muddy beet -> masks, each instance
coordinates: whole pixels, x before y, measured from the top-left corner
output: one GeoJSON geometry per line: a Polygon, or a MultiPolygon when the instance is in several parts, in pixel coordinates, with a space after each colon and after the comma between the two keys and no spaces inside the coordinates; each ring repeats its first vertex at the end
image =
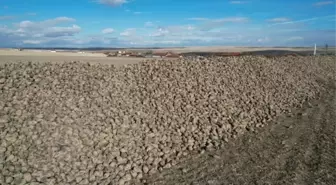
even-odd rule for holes
{"type": "Polygon", "coordinates": [[[335,68],[334,57],[285,57],[274,59],[247,56],[238,58],[188,58],[175,61],[149,61],[117,68],[111,65],[90,64],[77,62],[57,64],[53,63],[9,63],[0,66],[0,170],[0,184],[128,184],[132,181],[139,182],[144,177],[172,167],[186,156],[195,152],[219,149],[227,142],[247,131],[252,131],[258,127],[262,127],[280,114],[289,114],[293,108],[300,107],[303,103],[319,96],[326,88],[324,80],[335,79],[335,68]]]}

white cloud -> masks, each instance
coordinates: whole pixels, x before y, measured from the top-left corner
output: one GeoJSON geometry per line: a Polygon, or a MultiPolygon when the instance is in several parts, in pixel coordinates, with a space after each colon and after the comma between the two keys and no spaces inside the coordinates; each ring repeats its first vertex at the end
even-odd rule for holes
{"type": "Polygon", "coordinates": [[[71,22],[75,21],[75,19],[67,17],[57,17],[57,18],[49,20],[45,21],[47,22],[49,21],[52,22],[60,23],[63,22],[71,22]]]}
{"type": "Polygon", "coordinates": [[[260,43],[265,43],[270,41],[271,40],[267,37],[265,37],[257,39],[257,42],[260,43]]]}
{"type": "Polygon", "coordinates": [[[142,12],[135,12],[132,14],[138,15],[144,13],[142,12]]]}
{"type": "Polygon", "coordinates": [[[99,3],[108,5],[113,6],[119,6],[128,2],[129,1],[123,0],[98,0],[99,3]]]}
{"type": "Polygon", "coordinates": [[[192,17],[194,18],[189,18],[186,20],[201,21],[202,21],[203,25],[202,24],[199,28],[204,31],[213,29],[221,27],[227,23],[244,23],[249,21],[249,18],[247,17],[228,17],[217,19],[211,19],[203,17],[192,17]]]}
{"type": "Polygon", "coordinates": [[[28,13],[27,14],[27,15],[32,16],[36,16],[37,14],[38,13],[30,12],[28,13]]]}
{"type": "Polygon", "coordinates": [[[229,18],[216,19],[212,21],[215,22],[234,22],[232,23],[247,22],[249,19],[246,17],[227,17],[229,18]]]}
{"type": "Polygon", "coordinates": [[[186,32],[191,31],[197,29],[194,26],[190,25],[180,25],[176,26],[169,26],[163,27],[161,26],[157,28],[154,32],[149,35],[151,37],[159,37],[171,35],[176,36],[176,35],[180,35],[186,32]]]}
{"type": "Polygon", "coordinates": [[[145,27],[153,27],[154,25],[154,23],[150,21],[146,21],[148,22],[145,22],[144,26],[145,24],[145,27]]]}
{"type": "Polygon", "coordinates": [[[198,17],[195,17],[191,18],[187,18],[187,20],[198,21],[203,21],[210,20],[208,18],[198,17]]]}
{"type": "Polygon", "coordinates": [[[312,4],[315,6],[324,6],[334,4],[334,1],[321,1],[316,3],[312,4]]]}
{"type": "Polygon", "coordinates": [[[161,37],[166,35],[170,33],[168,29],[161,27],[160,27],[153,33],[149,35],[152,37],[161,37]]]}
{"type": "Polygon", "coordinates": [[[41,42],[43,41],[35,40],[24,40],[23,43],[26,44],[31,44],[35,45],[43,43],[41,42]]]}
{"type": "Polygon", "coordinates": [[[10,32],[10,29],[6,26],[0,26],[0,33],[6,33],[10,32]]]}
{"type": "Polygon", "coordinates": [[[153,40],[155,41],[151,40],[153,41],[145,41],[144,44],[152,45],[155,44],[163,44],[167,45],[165,44],[171,45],[176,44],[180,44],[183,42],[180,40],[157,40],[159,41],[153,40]]]}
{"type": "Polygon", "coordinates": [[[26,45],[35,44],[35,45],[47,43],[56,43],[67,38],[73,37],[77,35],[77,34],[81,32],[81,27],[75,24],[71,25],[65,25],[68,23],[75,21],[75,19],[67,17],[58,17],[42,21],[38,22],[30,21],[28,20],[17,23],[13,23],[11,27],[0,27],[0,42],[6,42],[2,45],[26,45]],[[62,23],[62,26],[58,25],[62,23]]]}
{"type": "Polygon", "coordinates": [[[6,20],[13,19],[15,17],[13,16],[0,16],[0,20],[6,20]]]}
{"type": "Polygon", "coordinates": [[[248,2],[245,1],[230,1],[230,4],[244,4],[248,2]]]}
{"type": "Polygon", "coordinates": [[[266,20],[269,22],[276,23],[286,22],[290,21],[290,19],[285,17],[279,17],[277,18],[270,19],[266,20]]]}
{"type": "Polygon", "coordinates": [[[77,25],[73,25],[70,27],[55,27],[47,28],[44,34],[45,37],[57,37],[68,36],[72,36],[80,32],[81,30],[81,28],[77,25]]]}
{"type": "Polygon", "coordinates": [[[335,17],[335,15],[328,15],[330,16],[315,17],[310,18],[306,19],[304,19],[292,21],[281,22],[272,24],[273,25],[277,25],[292,24],[304,22],[307,22],[319,20],[329,18],[335,17]]]}
{"type": "Polygon", "coordinates": [[[187,20],[202,21],[207,21],[209,23],[214,22],[212,23],[216,23],[221,22],[221,23],[228,22],[236,23],[245,22],[249,21],[249,18],[247,17],[230,17],[215,19],[206,18],[202,17],[195,17],[193,18],[187,18],[187,20]]]}
{"type": "Polygon", "coordinates": [[[290,41],[295,41],[304,40],[304,38],[300,36],[293,36],[285,40],[290,41]]]}
{"type": "Polygon", "coordinates": [[[22,28],[26,28],[30,27],[34,25],[34,23],[30,21],[23,21],[19,23],[19,27],[22,28]]]}
{"type": "Polygon", "coordinates": [[[277,25],[290,24],[298,23],[303,22],[308,22],[318,20],[318,18],[316,17],[312,17],[314,18],[304,19],[292,21],[288,21],[279,23],[272,24],[274,25],[277,25]]]}
{"type": "Polygon", "coordinates": [[[131,36],[135,34],[136,30],[135,28],[129,28],[127,29],[123,32],[120,33],[121,36],[126,36],[127,37],[131,36]]]}
{"type": "Polygon", "coordinates": [[[114,32],[114,29],[110,28],[105,28],[107,29],[103,29],[102,32],[104,34],[110,34],[114,32]]]}
{"type": "Polygon", "coordinates": [[[249,21],[249,18],[245,17],[225,17],[227,18],[214,19],[210,19],[204,23],[201,27],[201,30],[205,30],[204,31],[213,29],[221,27],[227,23],[245,23],[249,21]]]}
{"type": "Polygon", "coordinates": [[[195,24],[185,25],[164,25],[153,20],[143,23],[144,25],[139,28],[130,28],[124,30],[114,37],[112,33],[112,28],[106,28],[98,31],[93,35],[84,35],[80,26],[73,23],[74,18],[62,17],[41,21],[34,21],[28,20],[4,26],[0,26],[0,47],[30,46],[59,47],[98,47],[122,47],[137,46],[141,47],[154,46],[162,47],[167,46],[183,46],[230,45],[266,46],[279,45],[286,45],[290,46],[297,45],[303,45],[309,43],[316,43],[329,41],[330,46],[335,42],[335,30],[313,30],[309,27],[295,25],[290,23],[310,21],[311,20],[328,21],[336,16],[325,17],[318,17],[307,19],[290,21],[283,18],[274,18],[271,24],[256,25],[254,24],[252,28],[249,24],[235,24],[249,21],[248,17],[229,17],[217,19],[201,18],[203,19],[194,19],[201,21],[195,24]],[[272,26],[274,22],[280,26],[272,26]],[[207,26],[208,29],[202,29],[207,26]]]}
{"type": "Polygon", "coordinates": [[[46,21],[37,22],[27,21],[23,21],[18,24],[20,28],[23,28],[31,30],[39,30],[44,29],[49,27],[54,26],[61,23],[74,22],[75,20],[75,19],[67,17],[57,17],[57,18],[45,20],[46,21]]]}
{"type": "Polygon", "coordinates": [[[197,29],[193,26],[187,26],[187,30],[192,30],[197,29]]]}

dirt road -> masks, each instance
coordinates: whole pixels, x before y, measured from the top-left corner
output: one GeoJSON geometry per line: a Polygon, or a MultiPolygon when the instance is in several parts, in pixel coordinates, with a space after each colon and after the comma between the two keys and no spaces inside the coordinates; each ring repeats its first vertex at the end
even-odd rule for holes
{"type": "Polygon", "coordinates": [[[153,176],[147,179],[147,184],[177,184],[200,185],[206,184],[210,185],[229,184],[273,184],[298,184],[310,185],[308,184],[330,185],[336,183],[336,175],[334,170],[336,169],[335,148],[335,122],[336,118],[335,113],[335,86],[330,84],[330,92],[320,99],[306,105],[303,109],[293,112],[293,116],[280,117],[276,122],[258,130],[258,134],[250,132],[228,145],[220,151],[206,153],[190,157],[186,161],[172,169],[165,171],[159,175],[153,176]]]}

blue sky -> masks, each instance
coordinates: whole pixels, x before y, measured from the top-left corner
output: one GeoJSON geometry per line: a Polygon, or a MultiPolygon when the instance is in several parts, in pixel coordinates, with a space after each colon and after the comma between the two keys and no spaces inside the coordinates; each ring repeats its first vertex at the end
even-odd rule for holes
{"type": "Polygon", "coordinates": [[[159,0],[78,0],[74,1],[64,0],[0,0],[0,47],[127,47],[176,46],[309,46],[314,44],[323,45],[327,43],[335,46],[335,0],[248,0],[244,1],[226,0],[159,0]]]}

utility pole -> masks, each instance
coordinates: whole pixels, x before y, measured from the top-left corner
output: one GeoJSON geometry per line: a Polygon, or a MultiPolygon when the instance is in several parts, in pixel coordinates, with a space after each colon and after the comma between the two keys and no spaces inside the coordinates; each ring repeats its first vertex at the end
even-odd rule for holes
{"type": "Polygon", "coordinates": [[[326,44],[325,47],[325,55],[328,55],[328,44],[326,44]]]}

